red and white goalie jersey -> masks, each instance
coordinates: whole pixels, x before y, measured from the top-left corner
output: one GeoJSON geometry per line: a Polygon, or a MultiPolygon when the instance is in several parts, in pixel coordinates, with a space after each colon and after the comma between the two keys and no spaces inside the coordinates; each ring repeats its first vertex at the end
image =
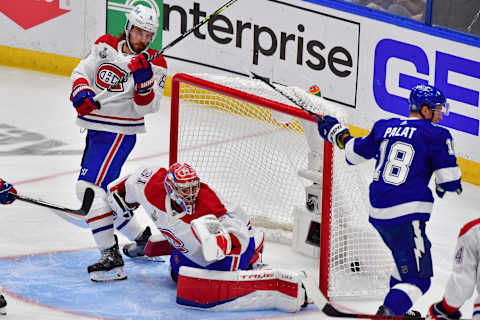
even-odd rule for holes
{"type": "MultiPolygon", "coordinates": [[[[202,251],[202,245],[194,232],[191,224],[194,220],[209,215],[213,215],[220,221],[223,228],[231,240],[231,247],[227,255],[239,258],[248,248],[253,238],[253,233],[248,218],[239,207],[229,207],[220,198],[207,184],[201,182],[199,191],[192,214],[187,214],[178,208],[167,192],[164,182],[167,172],[166,168],[143,168],[128,177],[125,183],[125,202],[130,203],[139,203],[151,217],[158,229],[171,245],[189,259],[200,266],[204,267],[213,263],[206,260],[202,251]]],[[[237,266],[234,259],[230,270],[236,270],[237,266]]]]}
{"type": "MultiPolygon", "coordinates": [[[[129,76],[126,82],[121,82],[109,91],[100,99],[101,109],[96,110],[85,116],[78,115],[76,122],[80,127],[90,129],[126,134],[145,133],[144,114],[158,112],[166,79],[167,65],[162,55],[151,61],[154,83],[154,95],[141,96],[135,94],[135,86],[133,76],[129,76]]],[[[128,65],[135,55],[126,55],[121,50],[126,40],[107,34],[97,39],[88,56],[79,63],[72,73],[73,87],[82,84],[86,84],[97,94],[101,92],[130,72],[128,65]]],[[[159,51],[148,48],[144,52],[150,57],[159,51]]]]}

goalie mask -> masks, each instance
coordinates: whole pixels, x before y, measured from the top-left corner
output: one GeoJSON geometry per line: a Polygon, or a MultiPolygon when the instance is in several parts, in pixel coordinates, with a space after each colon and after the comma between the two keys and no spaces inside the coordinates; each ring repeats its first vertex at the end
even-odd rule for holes
{"type": "Polygon", "coordinates": [[[144,30],[152,33],[152,37],[149,43],[149,45],[153,42],[159,26],[158,17],[155,10],[151,8],[147,7],[143,5],[138,5],[127,15],[127,21],[125,26],[126,40],[127,45],[132,52],[139,54],[140,52],[135,51],[130,43],[129,34],[133,27],[135,26],[144,30]]]}
{"type": "Polygon", "coordinates": [[[174,163],[169,169],[165,177],[164,182],[165,187],[170,199],[176,203],[181,208],[183,213],[190,215],[194,213],[195,207],[195,202],[200,189],[200,180],[192,167],[185,163],[182,164],[178,163],[174,163]]]}

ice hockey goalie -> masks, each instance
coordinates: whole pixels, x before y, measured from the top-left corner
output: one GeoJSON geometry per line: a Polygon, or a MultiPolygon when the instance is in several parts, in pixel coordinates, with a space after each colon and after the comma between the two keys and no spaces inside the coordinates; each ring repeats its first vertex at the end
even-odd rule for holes
{"type": "Polygon", "coordinates": [[[164,168],[143,168],[128,177],[110,189],[107,199],[116,216],[116,225],[124,226],[121,231],[131,239],[135,239],[135,255],[144,254],[149,233],[147,227],[131,212],[135,207],[142,206],[152,219],[157,228],[173,249],[170,256],[171,275],[173,280],[178,282],[177,303],[184,306],[215,310],[248,310],[277,308],[287,311],[298,311],[305,301],[305,292],[302,286],[303,273],[280,270],[271,270],[255,269],[263,248],[263,233],[256,232],[251,225],[249,219],[239,206],[227,204],[208,184],[201,182],[195,171],[190,165],[183,163],[174,163],[168,170],[164,168]]]}

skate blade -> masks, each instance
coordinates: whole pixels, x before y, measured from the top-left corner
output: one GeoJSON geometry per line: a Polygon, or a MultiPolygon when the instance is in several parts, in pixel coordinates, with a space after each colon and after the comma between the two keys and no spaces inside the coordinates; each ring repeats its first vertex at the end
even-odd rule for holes
{"type": "Polygon", "coordinates": [[[7,311],[5,307],[4,308],[0,308],[0,315],[7,315],[7,311]]]}
{"type": "Polygon", "coordinates": [[[118,267],[108,271],[99,271],[91,272],[90,275],[90,279],[95,282],[103,282],[110,281],[123,280],[127,279],[127,274],[124,272],[123,267],[118,267]]]}
{"type": "Polygon", "coordinates": [[[162,263],[166,261],[160,256],[148,257],[150,256],[135,256],[137,257],[132,257],[130,258],[135,259],[149,261],[162,263]]]}

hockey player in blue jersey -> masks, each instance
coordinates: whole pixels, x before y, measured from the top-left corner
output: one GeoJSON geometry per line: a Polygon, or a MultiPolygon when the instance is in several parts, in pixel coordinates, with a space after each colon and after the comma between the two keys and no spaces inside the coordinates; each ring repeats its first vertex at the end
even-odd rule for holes
{"type": "Polygon", "coordinates": [[[319,133],[326,140],[345,150],[347,163],[354,165],[374,158],[376,163],[373,179],[369,188],[369,195],[371,206],[369,221],[376,229],[392,253],[397,269],[393,273],[390,280],[390,289],[376,314],[382,315],[404,315],[412,306],[429,288],[433,274],[430,248],[431,244],[425,232],[426,224],[432,211],[434,198],[428,185],[432,175],[435,174],[436,192],[441,199],[447,191],[461,194],[461,171],[457,165],[453,147],[453,139],[448,130],[435,124],[443,119],[442,112],[448,114],[448,106],[445,97],[439,89],[429,85],[417,85],[411,91],[409,99],[410,105],[410,118],[394,118],[377,121],[368,135],[362,138],[351,138],[348,128],[338,122],[336,118],[326,116],[318,124],[319,133]]]}

